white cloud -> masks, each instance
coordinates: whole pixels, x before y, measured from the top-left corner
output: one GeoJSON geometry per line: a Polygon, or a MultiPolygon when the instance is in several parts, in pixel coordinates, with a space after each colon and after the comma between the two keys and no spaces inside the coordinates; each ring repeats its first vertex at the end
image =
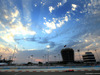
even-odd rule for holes
{"type": "Polygon", "coordinates": [[[47,33],[50,34],[52,31],[53,30],[49,29],[44,31],[47,33]]]}
{"type": "Polygon", "coordinates": [[[72,10],[75,11],[77,7],[77,5],[76,4],[72,4],[72,10]]]}
{"type": "Polygon", "coordinates": [[[51,14],[54,9],[52,6],[51,6],[49,6],[49,10],[51,14]]]}
{"type": "MultiPolygon", "coordinates": [[[[11,11],[10,9],[8,14],[7,12],[6,15],[3,15],[6,20],[7,18],[7,24],[0,21],[2,23],[0,24],[3,30],[1,31],[0,32],[0,36],[1,34],[0,38],[9,43],[11,42],[16,43],[14,40],[14,38],[16,35],[20,35],[24,36],[29,35],[35,35],[36,33],[36,32],[30,29],[30,27],[31,23],[25,23],[27,24],[25,27],[21,21],[20,13],[17,8],[17,7],[14,6],[11,11]],[[9,17],[10,16],[12,17],[9,17]]],[[[29,14],[27,15],[28,14],[24,14],[28,16],[27,21],[30,22],[31,22],[30,15],[29,14]]],[[[25,12],[27,13],[27,11],[22,11],[25,12]]],[[[23,10],[25,10],[24,7],[23,10]]],[[[6,12],[8,11],[6,10],[5,10],[6,12]]],[[[28,9],[27,7],[26,9],[28,9]]]]}
{"type": "Polygon", "coordinates": [[[22,49],[19,51],[33,51],[37,49],[35,49],[22,49]]]}
{"type": "Polygon", "coordinates": [[[28,28],[23,26],[23,24],[19,21],[16,25],[12,25],[12,28],[7,31],[10,32],[14,35],[19,35],[17,34],[26,35],[35,35],[37,33],[34,31],[32,31],[28,29],[28,28]]]}
{"type": "Polygon", "coordinates": [[[68,16],[65,16],[63,20],[59,20],[58,22],[60,22],[56,24],[58,28],[59,27],[61,27],[64,23],[65,25],[65,21],[68,22],[68,16]]]}
{"type": "Polygon", "coordinates": [[[65,21],[67,22],[68,21],[68,17],[66,15],[65,17],[65,21]]]}
{"type": "Polygon", "coordinates": [[[10,24],[12,24],[15,20],[17,18],[12,18],[12,21],[11,19],[10,24]]]}
{"type": "Polygon", "coordinates": [[[75,11],[75,8],[72,8],[73,11],[75,11]]]}
{"type": "Polygon", "coordinates": [[[57,7],[59,7],[63,5],[68,1],[66,0],[62,0],[64,1],[58,2],[57,7]]]}
{"type": "Polygon", "coordinates": [[[51,29],[56,29],[55,22],[51,21],[53,22],[46,22],[45,25],[51,29]]]}
{"type": "Polygon", "coordinates": [[[64,23],[64,20],[60,21],[59,19],[59,24],[58,22],[57,27],[61,27],[64,23]]]}
{"type": "MultiPolygon", "coordinates": [[[[0,38],[4,40],[5,41],[10,43],[11,42],[15,43],[14,36],[19,35],[24,35],[22,36],[29,35],[35,35],[37,33],[35,31],[29,30],[29,28],[28,27],[24,27],[22,23],[20,21],[16,21],[18,22],[14,24],[16,25],[11,25],[11,26],[9,29],[5,29],[5,31],[0,31],[0,33],[2,36],[0,38]]],[[[5,26],[4,28],[6,28],[5,26]]],[[[4,25],[3,24],[3,26],[4,26],[4,25]]]]}
{"type": "Polygon", "coordinates": [[[62,3],[60,1],[57,6],[57,7],[62,6],[62,3]]]}
{"type": "Polygon", "coordinates": [[[0,38],[7,42],[15,42],[14,39],[14,35],[10,33],[9,33],[5,35],[2,35],[0,38]]]}
{"type": "Polygon", "coordinates": [[[51,22],[49,21],[44,22],[44,25],[46,25],[47,29],[44,29],[45,32],[49,34],[53,31],[51,30],[57,29],[55,28],[60,27],[66,23],[64,22],[68,22],[68,16],[65,15],[63,18],[52,18],[52,21],[51,22]],[[48,28],[49,28],[49,29],[48,30],[48,28]]]}
{"type": "Polygon", "coordinates": [[[74,8],[77,8],[77,5],[76,4],[72,4],[73,9],[74,8]]]}

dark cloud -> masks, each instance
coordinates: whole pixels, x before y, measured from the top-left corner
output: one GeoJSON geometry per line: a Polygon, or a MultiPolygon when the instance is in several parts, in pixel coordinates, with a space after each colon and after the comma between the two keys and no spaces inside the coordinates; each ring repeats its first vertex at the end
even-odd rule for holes
{"type": "Polygon", "coordinates": [[[36,42],[40,44],[49,44],[50,46],[50,48],[54,48],[56,46],[55,42],[51,41],[49,41],[50,39],[46,37],[44,38],[38,39],[37,41],[37,38],[33,37],[31,38],[27,38],[23,39],[25,38],[17,39],[13,39],[17,42],[20,42],[22,40],[34,42],[36,42]]]}
{"type": "Polygon", "coordinates": [[[50,42],[49,46],[50,44],[50,48],[54,48],[56,46],[55,42],[50,42]]]}
{"type": "Polygon", "coordinates": [[[33,37],[34,38],[27,38],[24,40],[29,41],[35,41],[37,40],[33,37]]]}
{"type": "Polygon", "coordinates": [[[45,38],[42,38],[42,39],[37,42],[43,44],[49,43],[49,39],[45,38]]]}
{"type": "Polygon", "coordinates": [[[24,40],[27,41],[35,41],[37,40],[33,37],[31,38],[26,38],[14,39],[16,41],[24,40]]]}

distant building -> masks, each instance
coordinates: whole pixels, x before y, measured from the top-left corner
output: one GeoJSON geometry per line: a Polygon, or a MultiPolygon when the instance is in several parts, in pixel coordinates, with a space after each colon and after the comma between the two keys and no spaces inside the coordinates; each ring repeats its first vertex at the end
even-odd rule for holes
{"type": "Polygon", "coordinates": [[[91,53],[93,52],[85,52],[85,55],[82,56],[83,58],[84,63],[90,64],[88,63],[92,64],[90,63],[95,63],[96,61],[94,56],[95,55],[91,53]]]}
{"type": "Polygon", "coordinates": [[[9,65],[14,61],[10,59],[11,60],[8,60],[4,58],[2,60],[2,55],[0,55],[0,65],[3,65],[5,63],[9,65]]]}
{"type": "Polygon", "coordinates": [[[71,48],[64,48],[66,49],[62,49],[61,52],[62,58],[64,63],[74,62],[74,50],[71,48]]]}

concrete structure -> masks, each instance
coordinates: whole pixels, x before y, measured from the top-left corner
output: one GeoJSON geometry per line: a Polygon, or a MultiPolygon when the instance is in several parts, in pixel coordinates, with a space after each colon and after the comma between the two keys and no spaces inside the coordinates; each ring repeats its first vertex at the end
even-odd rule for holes
{"type": "Polygon", "coordinates": [[[94,58],[94,54],[91,53],[93,52],[85,52],[85,55],[81,56],[83,57],[84,64],[85,63],[89,64],[90,62],[90,64],[95,63],[96,63],[95,56],[94,58]]]}
{"type": "Polygon", "coordinates": [[[61,52],[61,53],[63,60],[64,63],[74,62],[74,50],[71,48],[64,48],[66,49],[62,49],[61,52]]]}

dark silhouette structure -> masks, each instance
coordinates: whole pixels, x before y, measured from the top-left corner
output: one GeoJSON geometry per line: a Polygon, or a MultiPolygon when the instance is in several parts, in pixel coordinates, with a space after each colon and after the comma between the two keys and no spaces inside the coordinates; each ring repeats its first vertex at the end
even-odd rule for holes
{"type": "Polygon", "coordinates": [[[93,53],[92,55],[92,52],[85,52],[85,55],[83,55],[83,59],[84,63],[91,64],[96,63],[96,60],[93,53]]]}
{"type": "Polygon", "coordinates": [[[7,63],[9,65],[14,61],[12,60],[8,60],[2,59],[4,60],[0,60],[0,63],[7,63]]]}
{"type": "Polygon", "coordinates": [[[74,50],[71,48],[66,48],[61,50],[61,54],[63,59],[63,63],[75,62],[74,61],[74,50]]]}

